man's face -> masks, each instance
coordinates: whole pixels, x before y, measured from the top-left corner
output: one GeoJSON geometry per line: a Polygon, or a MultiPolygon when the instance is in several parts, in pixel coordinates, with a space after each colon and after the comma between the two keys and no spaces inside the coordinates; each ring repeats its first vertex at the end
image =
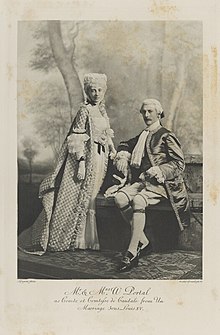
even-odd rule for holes
{"type": "Polygon", "coordinates": [[[148,127],[157,121],[159,118],[158,114],[154,105],[149,105],[144,104],[142,107],[140,112],[141,112],[144,121],[147,126],[148,127]]]}

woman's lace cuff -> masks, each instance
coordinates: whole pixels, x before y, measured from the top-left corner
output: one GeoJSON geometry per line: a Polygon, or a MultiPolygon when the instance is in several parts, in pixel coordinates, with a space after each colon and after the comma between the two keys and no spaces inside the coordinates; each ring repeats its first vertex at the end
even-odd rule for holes
{"type": "Polygon", "coordinates": [[[76,154],[77,161],[78,160],[84,155],[84,150],[85,144],[88,140],[90,138],[86,133],[82,133],[80,129],[74,129],[72,134],[68,136],[67,141],[68,149],[69,153],[76,154]]]}
{"type": "Polygon", "coordinates": [[[111,138],[112,138],[114,137],[114,133],[113,129],[110,128],[106,130],[106,135],[110,137],[111,138]]]}

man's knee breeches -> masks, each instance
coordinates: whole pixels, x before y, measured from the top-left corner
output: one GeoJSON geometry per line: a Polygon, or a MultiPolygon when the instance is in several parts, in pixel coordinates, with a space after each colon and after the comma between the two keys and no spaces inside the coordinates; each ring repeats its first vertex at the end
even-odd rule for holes
{"type": "Polygon", "coordinates": [[[136,213],[145,213],[145,209],[147,206],[148,205],[146,200],[141,194],[137,194],[133,199],[133,212],[136,213]]]}
{"type": "Polygon", "coordinates": [[[128,195],[124,192],[123,191],[119,191],[115,197],[115,202],[116,204],[122,211],[127,209],[130,207],[132,207],[134,212],[138,212],[139,210],[143,210],[139,212],[143,212],[144,212],[147,205],[146,199],[140,194],[135,195],[132,201],[130,200],[128,195]]]}
{"type": "Polygon", "coordinates": [[[129,186],[126,186],[120,190],[118,192],[115,197],[115,201],[117,206],[119,207],[121,211],[128,209],[130,207],[132,207],[134,212],[139,211],[145,211],[145,210],[148,205],[154,205],[159,203],[163,197],[161,194],[150,191],[145,188],[143,184],[137,182],[129,186]]]}
{"type": "Polygon", "coordinates": [[[115,202],[117,206],[118,208],[119,206],[119,209],[123,211],[124,210],[129,209],[127,208],[131,207],[131,202],[128,196],[125,192],[121,191],[120,191],[116,194],[115,198],[115,202]]]}

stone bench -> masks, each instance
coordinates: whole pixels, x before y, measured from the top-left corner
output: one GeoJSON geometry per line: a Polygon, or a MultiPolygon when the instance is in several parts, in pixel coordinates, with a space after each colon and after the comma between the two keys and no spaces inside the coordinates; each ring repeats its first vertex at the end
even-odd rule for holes
{"type": "MultiPolygon", "coordinates": [[[[145,228],[147,234],[151,240],[155,251],[159,251],[176,249],[187,250],[202,250],[202,211],[203,207],[202,184],[202,157],[199,155],[190,155],[185,157],[186,163],[185,176],[184,176],[189,195],[191,214],[191,223],[190,227],[184,230],[181,234],[176,223],[174,214],[168,200],[157,205],[148,208],[147,215],[147,223],[145,228]]],[[[121,216],[121,213],[115,205],[113,197],[106,199],[103,194],[98,194],[96,201],[96,208],[97,224],[101,248],[103,249],[118,250],[125,250],[128,246],[130,235],[130,228],[124,221],[121,216]]]]}

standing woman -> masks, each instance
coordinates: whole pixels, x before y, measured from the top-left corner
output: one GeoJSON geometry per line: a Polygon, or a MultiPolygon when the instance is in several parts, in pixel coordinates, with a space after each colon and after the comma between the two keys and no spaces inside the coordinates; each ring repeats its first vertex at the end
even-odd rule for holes
{"type": "Polygon", "coordinates": [[[84,76],[84,88],[86,95],[86,102],[82,104],[76,116],[60,151],[57,164],[54,171],[47,177],[43,181],[40,186],[39,197],[42,198],[43,210],[33,225],[19,235],[19,248],[24,251],[39,255],[43,254],[47,251],[59,251],[79,249],[88,249],[99,250],[99,243],[96,224],[95,207],[95,199],[99,191],[106,173],[108,161],[108,157],[115,154],[115,149],[112,140],[113,134],[106,111],[104,101],[104,97],[107,87],[107,78],[105,74],[92,73],[84,76]]]}

